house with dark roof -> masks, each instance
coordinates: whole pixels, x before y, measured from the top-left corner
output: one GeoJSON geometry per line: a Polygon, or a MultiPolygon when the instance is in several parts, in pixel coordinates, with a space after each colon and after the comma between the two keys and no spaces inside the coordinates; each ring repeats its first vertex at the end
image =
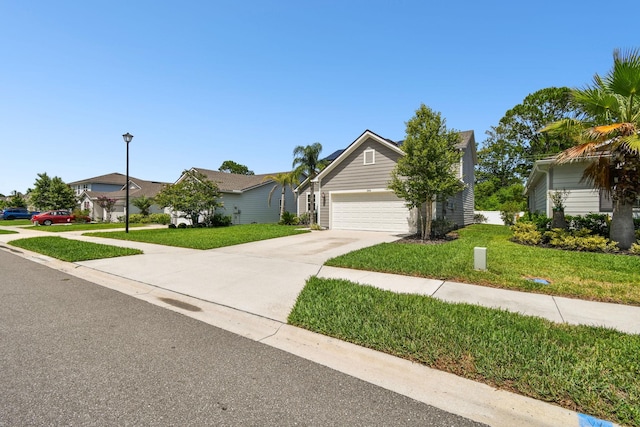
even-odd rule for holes
{"type": "MultiPolygon", "coordinates": [[[[216,183],[222,195],[221,200],[223,207],[216,211],[232,217],[232,224],[269,223],[277,223],[280,218],[281,186],[268,177],[277,173],[253,175],[244,175],[199,168],[191,168],[191,170],[202,173],[211,181],[216,183]],[[274,187],[278,187],[273,191],[271,201],[269,201],[269,194],[274,187]]],[[[285,211],[295,212],[295,195],[291,190],[285,190],[285,211]]],[[[179,218],[174,214],[174,222],[188,222],[182,218],[179,218]]],[[[178,183],[184,178],[184,174],[175,182],[178,183]]]]}
{"type": "MultiPolygon", "coordinates": [[[[78,196],[80,208],[89,211],[89,215],[93,220],[100,221],[104,221],[108,216],[106,210],[98,205],[97,200],[102,196],[117,200],[111,215],[111,221],[116,221],[121,217],[125,215],[126,195],[126,176],[119,173],[110,173],[112,174],[103,175],[69,183],[78,196]]],[[[131,200],[143,196],[152,198],[160,192],[163,186],[169,184],[164,182],[152,181],[144,180],[129,176],[130,214],[140,213],[135,206],[131,205],[131,200]]],[[[164,213],[166,210],[157,205],[152,205],[149,213],[164,213]]]]}
{"type": "MultiPolygon", "coordinates": [[[[388,189],[392,171],[400,158],[405,155],[400,143],[382,137],[367,129],[345,149],[334,152],[327,159],[332,162],[322,170],[314,180],[315,196],[310,194],[309,180],[305,180],[296,190],[298,196],[297,215],[310,211],[311,203],[315,204],[318,224],[325,228],[336,229],[382,231],[403,234],[415,233],[417,229],[417,212],[407,208],[405,202],[388,189]]],[[[474,210],[474,167],[477,160],[475,139],[473,131],[460,132],[460,141],[455,147],[463,153],[459,164],[455,167],[459,178],[465,185],[463,190],[443,203],[437,203],[434,218],[444,218],[461,227],[473,223],[474,210]]]]}

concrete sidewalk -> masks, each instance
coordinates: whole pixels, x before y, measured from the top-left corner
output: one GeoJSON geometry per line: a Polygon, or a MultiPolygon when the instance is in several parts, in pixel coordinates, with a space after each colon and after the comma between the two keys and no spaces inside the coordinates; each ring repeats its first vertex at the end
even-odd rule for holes
{"type": "Polygon", "coordinates": [[[340,268],[323,266],[317,277],[346,279],[355,282],[395,292],[428,295],[444,301],[456,303],[467,303],[502,309],[518,313],[545,318],[558,323],[579,324],[605,327],[633,334],[640,334],[640,307],[618,304],[589,301],[548,295],[531,293],[446,281],[340,268]]]}
{"type": "MultiPolygon", "coordinates": [[[[447,301],[479,304],[547,318],[553,321],[604,326],[631,333],[640,333],[640,307],[608,304],[497,289],[459,283],[323,266],[325,259],[363,247],[398,238],[384,233],[340,232],[329,230],[204,251],[90,237],[75,233],[64,233],[63,237],[142,249],[143,255],[70,263],[20,250],[22,256],[87,280],[173,310],[330,367],[453,413],[494,426],[579,426],[583,415],[535,400],[496,389],[384,354],[286,325],[287,317],[308,277],[342,278],[396,292],[425,294],[447,301]]],[[[52,234],[32,229],[19,231],[21,235],[0,235],[0,243],[23,237],[52,234]]]]}

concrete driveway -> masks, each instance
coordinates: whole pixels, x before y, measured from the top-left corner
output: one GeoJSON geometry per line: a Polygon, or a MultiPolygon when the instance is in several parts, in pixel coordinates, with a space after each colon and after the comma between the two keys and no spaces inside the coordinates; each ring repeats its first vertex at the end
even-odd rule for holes
{"type": "MultiPolygon", "coordinates": [[[[327,230],[204,251],[180,248],[144,246],[145,255],[79,262],[80,265],[230,307],[282,322],[286,322],[287,317],[307,278],[318,273],[322,265],[328,259],[358,249],[384,242],[396,241],[400,236],[387,233],[327,230]]],[[[140,246],[133,243],[127,246],[140,246]]]]}

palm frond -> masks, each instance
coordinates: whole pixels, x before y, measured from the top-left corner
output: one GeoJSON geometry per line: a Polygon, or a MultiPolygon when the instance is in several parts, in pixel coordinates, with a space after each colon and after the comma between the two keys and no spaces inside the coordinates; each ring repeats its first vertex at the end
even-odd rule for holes
{"type": "Polygon", "coordinates": [[[640,156],[640,137],[637,133],[630,135],[621,137],[619,140],[620,145],[626,150],[636,155],[640,156]]]}
{"type": "Polygon", "coordinates": [[[611,168],[611,158],[607,155],[601,155],[587,166],[584,171],[581,181],[584,181],[598,189],[603,190],[609,194],[611,191],[611,178],[610,174],[611,168]]]}
{"type": "Polygon", "coordinates": [[[556,163],[569,163],[575,161],[594,155],[600,147],[600,144],[594,141],[590,141],[584,143],[573,146],[556,155],[555,160],[556,163]]]}

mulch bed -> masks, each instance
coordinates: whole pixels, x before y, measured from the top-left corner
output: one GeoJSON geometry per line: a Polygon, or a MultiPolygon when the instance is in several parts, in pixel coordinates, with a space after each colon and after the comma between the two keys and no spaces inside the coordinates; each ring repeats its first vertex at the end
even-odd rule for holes
{"type": "Polygon", "coordinates": [[[451,232],[444,236],[445,237],[434,238],[422,241],[420,234],[414,234],[403,238],[396,241],[395,243],[408,244],[412,244],[433,245],[442,244],[458,239],[459,237],[458,233],[454,232],[451,232]]]}

